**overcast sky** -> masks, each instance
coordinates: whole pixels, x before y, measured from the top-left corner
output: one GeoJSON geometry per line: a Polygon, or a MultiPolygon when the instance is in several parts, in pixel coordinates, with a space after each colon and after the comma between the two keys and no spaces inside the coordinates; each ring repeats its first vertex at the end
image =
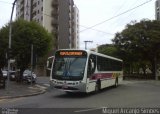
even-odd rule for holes
{"type": "MultiPolygon", "coordinates": [[[[157,0],[74,0],[75,3],[79,10],[80,20],[80,48],[83,50],[85,46],[84,41],[93,41],[93,43],[89,43],[87,44],[87,48],[94,48],[98,45],[106,44],[111,43],[111,39],[113,39],[116,32],[120,32],[124,29],[126,24],[130,23],[131,21],[135,20],[139,21],[145,18],[153,20],[154,18],[155,20],[155,1],[157,0]],[[120,16],[116,16],[127,11],[128,10],[145,3],[145,2],[149,2],[145,4],[120,16]],[[102,22],[105,22],[96,26],[91,29],[87,29],[84,27],[90,27],[102,22]],[[111,18],[114,17],[116,18],[111,18]],[[110,19],[112,20],[107,20],[110,19]]],[[[0,0],[0,28],[6,24],[10,19],[11,10],[12,8],[12,4],[14,0],[0,0]]]]}

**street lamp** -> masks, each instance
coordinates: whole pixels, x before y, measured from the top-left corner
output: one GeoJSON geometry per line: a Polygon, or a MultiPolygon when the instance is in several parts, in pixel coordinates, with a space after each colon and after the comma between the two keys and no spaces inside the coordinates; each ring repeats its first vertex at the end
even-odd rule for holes
{"type": "MultiPolygon", "coordinates": [[[[8,50],[11,50],[11,43],[12,29],[12,21],[13,15],[15,4],[17,0],[14,0],[12,8],[11,16],[9,26],[9,48],[8,46],[9,49],[8,50]]],[[[10,58],[8,58],[8,70],[7,83],[7,87],[8,89],[9,81],[10,67],[10,58]]],[[[10,54],[11,51],[9,51],[8,55],[9,54],[10,54]]]]}

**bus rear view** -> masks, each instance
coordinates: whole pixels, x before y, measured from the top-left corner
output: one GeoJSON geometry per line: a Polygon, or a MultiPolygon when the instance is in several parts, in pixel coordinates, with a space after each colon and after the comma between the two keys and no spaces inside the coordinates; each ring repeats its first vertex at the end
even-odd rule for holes
{"type": "Polygon", "coordinates": [[[55,58],[51,73],[51,81],[50,85],[57,89],[60,89],[67,92],[85,92],[86,88],[85,83],[83,83],[84,76],[85,72],[86,61],[87,59],[87,55],[86,51],[78,50],[60,50],[55,53],[55,58]]]}

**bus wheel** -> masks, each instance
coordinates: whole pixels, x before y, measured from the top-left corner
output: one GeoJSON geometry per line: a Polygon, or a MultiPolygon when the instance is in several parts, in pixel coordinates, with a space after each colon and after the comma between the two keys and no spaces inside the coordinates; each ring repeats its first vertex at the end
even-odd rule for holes
{"type": "Polygon", "coordinates": [[[115,83],[115,87],[118,87],[118,78],[116,78],[115,83]]]}

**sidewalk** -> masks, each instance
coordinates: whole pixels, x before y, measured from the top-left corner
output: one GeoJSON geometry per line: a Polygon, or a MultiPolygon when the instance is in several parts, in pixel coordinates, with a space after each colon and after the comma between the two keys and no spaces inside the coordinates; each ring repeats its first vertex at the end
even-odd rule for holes
{"type": "Polygon", "coordinates": [[[6,99],[13,98],[24,97],[36,95],[45,93],[46,92],[46,88],[41,85],[37,84],[39,83],[35,84],[31,85],[31,84],[18,83],[14,81],[10,81],[9,84],[8,89],[7,87],[4,89],[0,89],[0,99],[6,99]]]}

